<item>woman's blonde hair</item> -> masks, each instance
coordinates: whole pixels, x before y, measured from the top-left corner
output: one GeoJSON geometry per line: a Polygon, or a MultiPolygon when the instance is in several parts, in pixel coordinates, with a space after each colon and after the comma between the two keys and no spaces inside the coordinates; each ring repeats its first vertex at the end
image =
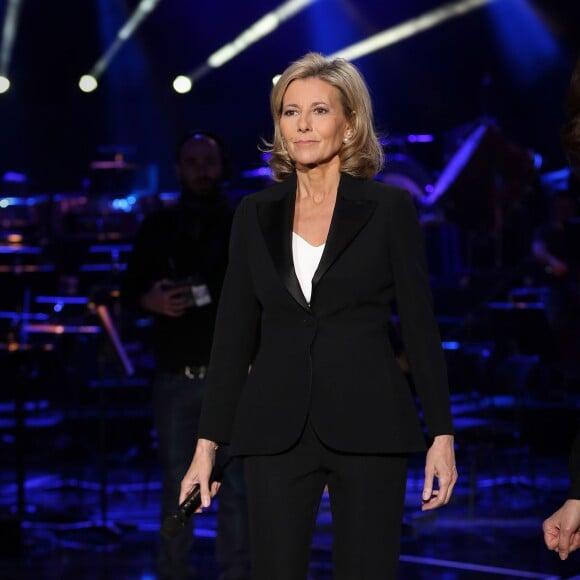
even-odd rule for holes
{"type": "Polygon", "coordinates": [[[280,129],[280,120],[282,113],[284,95],[290,83],[295,80],[315,77],[328,83],[338,90],[345,117],[352,127],[352,136],[340,151],[341,171],[356,177],[373,178],[381,169],[384,162],[384,154],[374,128],[372,105],[368,89],[362,75],[355,66],[343,59],[338,58],[329,60],[319,53],[310,52],[290,65],[281,76],[273,88],[270,97],[270,104],[274,127],[274,135],[272,143],[266,142],[264,151],[272,155],[268,162],[272,171],[273,180],[282,181],[295,172],[295,166],[284,145],[280,129]]]}

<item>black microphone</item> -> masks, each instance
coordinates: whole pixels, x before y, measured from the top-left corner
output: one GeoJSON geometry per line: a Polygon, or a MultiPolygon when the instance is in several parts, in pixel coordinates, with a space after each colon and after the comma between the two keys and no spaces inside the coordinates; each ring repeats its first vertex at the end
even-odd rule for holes
{"type": "MultiPolygon", "coordinates": [[[[176,537],[184,527],[187,521],[201,505],[201,493],[199,484],[195,484],[192,490],[185,499],[178,507],[177,511],[164,519],[160,532],[163,537],[168,540],[176,537]]],[[[222,466],[215,466],[210,479],[210,484],[216,481],[221,481],[224,469],[222,466]]]]}

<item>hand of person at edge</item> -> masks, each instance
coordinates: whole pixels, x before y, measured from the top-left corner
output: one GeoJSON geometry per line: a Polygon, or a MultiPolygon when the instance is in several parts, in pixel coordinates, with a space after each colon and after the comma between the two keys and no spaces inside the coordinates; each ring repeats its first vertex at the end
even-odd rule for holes
{"type": "Polygon", "coordinates": [[[558,553],[561,560],[566,560],[570,553],[580,548],[580,499],[569,499],[555,512],[550,516],[544,520],[542,527],[544,534],[544,540],[547,548],[558,553]]]}

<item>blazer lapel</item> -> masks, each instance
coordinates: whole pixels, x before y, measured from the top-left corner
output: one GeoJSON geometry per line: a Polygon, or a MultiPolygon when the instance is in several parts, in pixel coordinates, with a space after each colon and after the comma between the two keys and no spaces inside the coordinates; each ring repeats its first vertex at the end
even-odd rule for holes
{"type": "Polygon", "coordinates": [[[292,232],[294,216],[296,183],[294,179],[290,179],[285,183],[287,189],[282,197],[271,201],[258,202],[257,206],[258,218],[263,235],[274,265],[287,290],[292,296],[304,309],[311,310],[302,291],[295,272],[292,255],[292,232]]]}
{"type": "Polygon", "coordinates": [[[356,195],[357,185],[357,180],[346,174],[342,174],[339,189],[326,244],[321,260],[313,278],[313,290],[322,277],[356,236],[370,218],[376,208],[377,202],[373,200],[365,200],[356,195]]]}

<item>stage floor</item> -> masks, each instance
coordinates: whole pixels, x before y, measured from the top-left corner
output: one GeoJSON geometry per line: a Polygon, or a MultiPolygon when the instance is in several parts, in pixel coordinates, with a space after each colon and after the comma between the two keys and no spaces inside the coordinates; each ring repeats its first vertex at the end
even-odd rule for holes
{"type": "MultiPolygon", "coordinates": [[[[103,417],[93,408],[56,409],[58,417],[51,423],[50,408],[27,409],[27,428],[18,441],[7,411],[3,415],[0,476],[0,538],[0,578],[4,580],[75,579],[154,580],[160,489],[160,479],[145,389],[125,398],[134,404],[122,406],[108,391],[103,417]],[[18,469],[25,483],[18,491],[18,469]]],[[[571,442],[563,438],[577,409],[576,397],[557,404],[527,404],[524,412],[498,397],[490,411],[489,397],[473,394],[455,397],[459,481],[452,503],[437,512],[423,513],[419,510],[422,479],[422,457],[412,457],[408,484],[399,574],[399,580],[493,580],[522,578],[548,580],[580,580],[580,553],[575,553],[564,563],[544,547],[541,529],[542,520],[560,506],[565,497],[568,482],[565,450],[571,442]],[[506,434],[505,425],[519,428],[506,434]],[[548,440],[548,435],[562,437],[561,441],[548,440]],[[548,425],[561,427],[559,434],[548,425]]],[[[216,580],[219,573],[214,554],[216,517],[214,508],[196,518],[196,539],[192,559],[200,580],[216,580]]],[[[309,580],[331,580],[331,543],[329,499],[323,496],[313,545],[309,580]]]]}

